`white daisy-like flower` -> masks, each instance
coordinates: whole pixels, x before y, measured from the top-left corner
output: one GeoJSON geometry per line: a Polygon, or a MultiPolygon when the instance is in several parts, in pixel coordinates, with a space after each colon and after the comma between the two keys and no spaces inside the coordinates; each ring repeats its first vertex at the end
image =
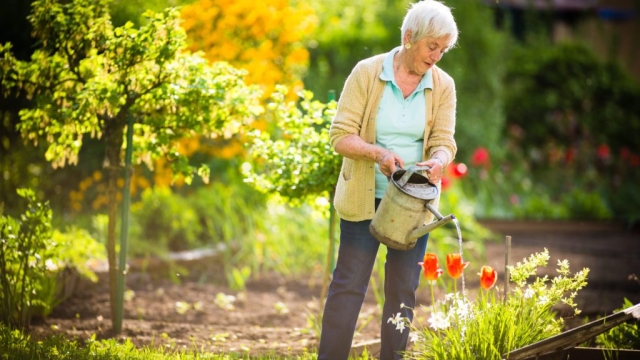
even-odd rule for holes
{"type": "Polygon", "coordinates": [[[405,322],[401,320],[396,324],[396,330],[398,330],[402,333],[405,328],[405,322]]]}
{"type": "Polygon", "coordinates": [[[448,317],[442,312],[438,312],[434,314],[428,319],[429,324],[430,322],[430,327],[435,330],[439,330],[449,328],[450,324],[448,317]]]}
{"type": "Polygon", "coordinates": [[[535,291],[531,288],[529,287],[524,293],[524,295],[523,295],[525,299],[529,299],[533,297],[535,295],[535,291]]]}

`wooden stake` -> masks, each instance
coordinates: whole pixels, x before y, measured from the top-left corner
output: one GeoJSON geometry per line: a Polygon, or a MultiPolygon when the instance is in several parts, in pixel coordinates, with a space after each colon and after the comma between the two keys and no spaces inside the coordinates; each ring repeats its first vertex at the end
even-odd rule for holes
{"type": "Polygon", "coordinates": [[[509,290],[509,281],[510,277],[509,268],[508,268],[510,260],[511,244],[511,236],[506,236],[505,241],[505,261],[504,284],[504,300],[506,304],[509,290]]]}

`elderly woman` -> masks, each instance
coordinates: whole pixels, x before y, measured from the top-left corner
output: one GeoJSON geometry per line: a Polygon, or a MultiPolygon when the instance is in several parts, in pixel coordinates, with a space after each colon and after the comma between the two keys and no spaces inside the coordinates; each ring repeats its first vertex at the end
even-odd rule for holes
{"type": "MultiPolygon", "coordinates": [[[[375,56],[358,63],[346,81],[330,131],[331,145],[344,159],[336,190],[335,207],[341,219],[341,233],[338,259],[325,304],[318,359],[340,360],[348,358],[359,313],[365,296],[380,243],[369,233],[369,225],[376,209],[385,192],[389,177],[397,168],[407,168],[413,165],[430,167],[426,174],[431,182],[439,184],[444,169],[453,159],[457,149],[454,137],[456,97],[453,79],[435,65],[456,43],[459,31],[449,8],[436,0],[425,0],[412,5],[404,19],[401,30],[401,45],[387,53],[375,56]]],[[[420,263],[426,250],[428,234],[419,238],[413,250],[388,249],[385,266],[384,303],[381,328],[381,359],[400,359],[407,343],[409,330],[399,331],[394,323],[388,320],[398,314],[411,320],[420,276],[420,263]]]]}

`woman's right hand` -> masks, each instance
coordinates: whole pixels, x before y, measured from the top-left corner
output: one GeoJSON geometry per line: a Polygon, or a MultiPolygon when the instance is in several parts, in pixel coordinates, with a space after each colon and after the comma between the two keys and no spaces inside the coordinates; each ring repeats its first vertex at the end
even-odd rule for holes
{"type": "Polygon", "coordinates": [[[403,168],[404,164],[403,160],[397,155],[391,151],[386,149],[381,149],[381,151],[376,158],[376,162],[378,165],[380,170],[386,177],[390,177],[393,172],[395,172],[397,167],[403,168]]]}

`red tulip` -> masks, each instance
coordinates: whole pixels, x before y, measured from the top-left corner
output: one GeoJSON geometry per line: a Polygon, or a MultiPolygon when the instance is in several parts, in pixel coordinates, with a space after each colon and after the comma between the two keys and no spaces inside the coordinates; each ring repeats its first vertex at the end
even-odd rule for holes
{"type": "Polygon", "coordinates": [[[454,279],[459,278],[462,274],[463,270],[469,265],[469,262],[463,262],[462,257],[460,253],[455,253],[451,254],[447,254],[446,259],[447,270],[449,275],[454,279]]]}
{"type": "Polygon", "coordinates": [[[471,162],[473,166],[480,167],[488,167],[490,164],[490,157],[489,152],[486,148],[482,147],[480,147],[476,149],[472,155],[471,162]]]}
{"type": "Polygon", "coordinates": [[[480,284],[482,288],[487,290],[493,287],[495,284],[497,280],[497,273],[492,267],[488,266],[483,266],[479,275],[480,275],[480,284]]]}
{"type": "Polygon", "coordinates": [[[609,158],[610,156],[610,149],[607,144],[603,144],[599,146],[597,150],[597,155],[600,159],[605,160],[609,158]]]}
{"type": "Polygon", "coordinates": [[[447,176],[443,176],[441,180],[441,190],[444,191],[446,190],[450,187],[452,182],[451,181],[447,176]]]}
{"type": "Polygon", "coordinates": [[[423,262],[419,263],[424,269],[424,275],[427,280],[437,280],[439,276],[443,274],[443,270],[439,268],[439,263],[436,254],[432,253],[426,253],[423,262]]]}
{"type": "Polygon", "coordinates": [[[453,173],[457,179],[465,176],[467,172],[467,168],[466,164],[462,163],[457,163],[453,168],[453,173]]]}

